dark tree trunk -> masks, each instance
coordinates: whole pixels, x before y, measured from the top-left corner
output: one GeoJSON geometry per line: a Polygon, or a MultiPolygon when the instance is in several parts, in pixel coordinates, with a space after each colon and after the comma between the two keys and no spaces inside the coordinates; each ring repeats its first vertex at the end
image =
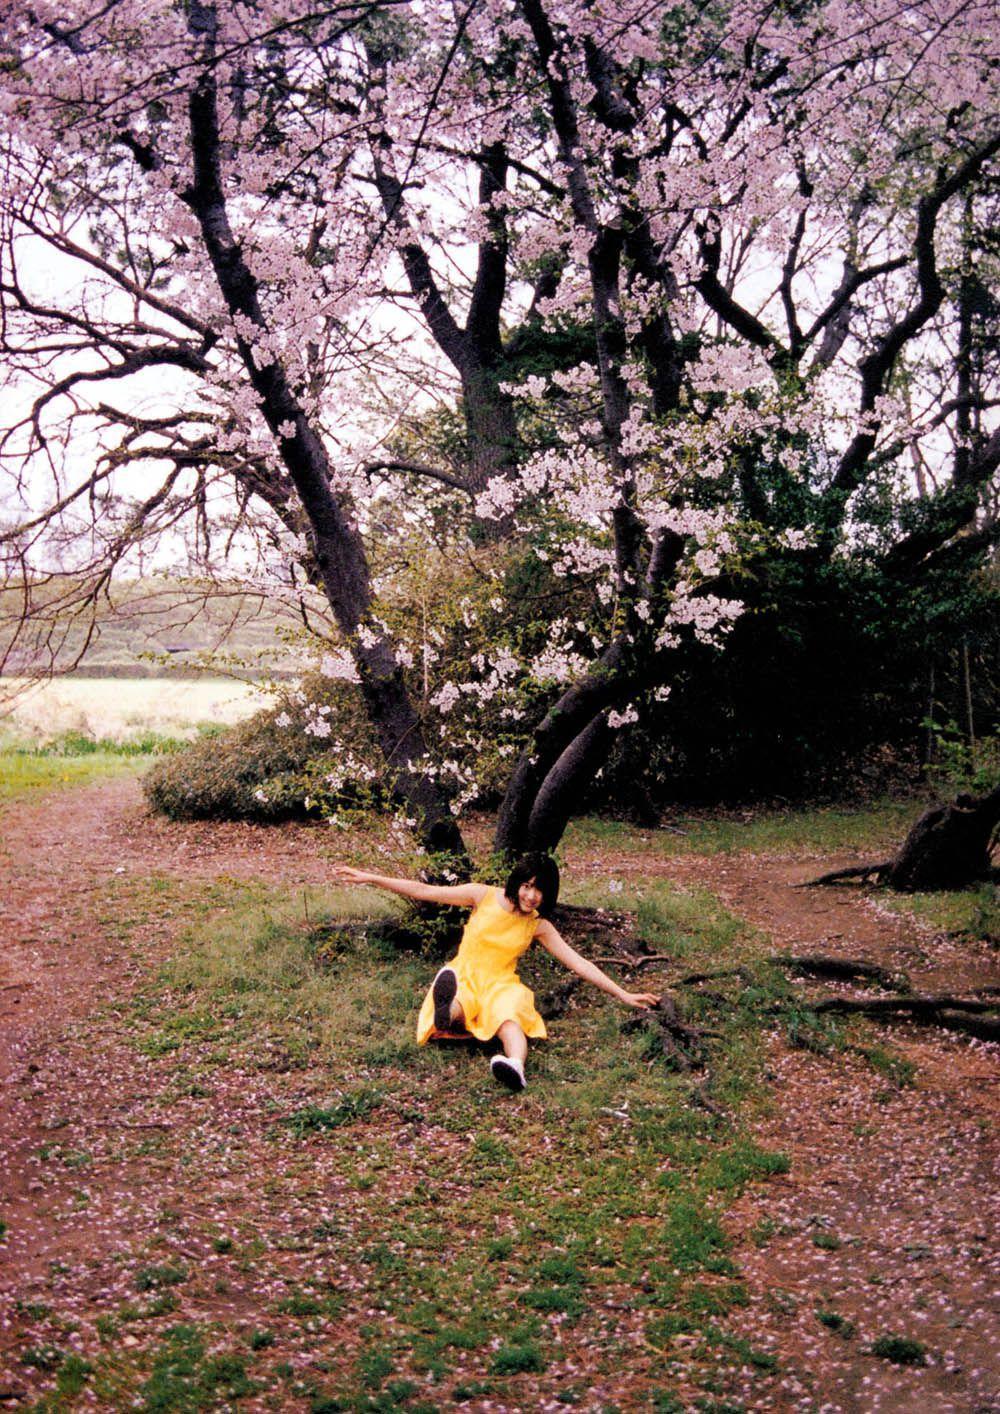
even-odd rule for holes
{"type": "MultiPolygon", "coordinates": [[[[538,726],[516,765],[499,811],[494,847],[499,855],[518,855],[527,849],[533,811],[541,800],[548,776],[568,752],[564,765],[569,766],[577,739],[589,729],[597,716],[608,707],[620,704],[634,688],[634,682],[625,667],[625,645],[616,639],[604,652],[584,678],[571,685],[538,726]]],[[[550,820],[543,828],[550,834],[557,809],[556,797],[552,797],[539,811],[538,822],[541,831],[543,812],[550,820]]],[[[575,772],[568,769],[562,773],[566,787],[575,778],[575,772]]]]}
{"type": "Polygon", "coordinates": [[[583,798],[597,771],[606,761],[614,735],[613,730],[607,725],[607,717],[603,714],[594,718],[590,723],[563,752],[547,775],[536,796],[529,818],[525,849],[533,851],[550,851],[558,845],[569,821],[582,804],[583,798]]]}
{"type": "MultiPolygon", "coordinates": [[[[280,360],[258,363],[252,336],[237,334],[237,345],[266,420],[274,433],[289,477],[308,520],[318,575],[339,627],[350,640],[366,707],[393,779],[393,794],[416,819],[421,840],[431,852],[450,854],[465,871],[469,862],[462,837],[450,809],[449,796],[424,770],[427,754],[420,723],[389,643],[381,633],[364,642],[357,634],[373,605],[369,569],[363,544],[347,505],[333,494],[327,452],[302,407],[280,360]]],[[[214,69],[207,64],[190,95],[189,108],[193,165],[192,183],[181,196],[195,216],[226,306],[260,337],[268,333],[258,283],[231,228],[222,177],[221,148],[214,69]]],[[[189,18],[193,29],[207,37],[207,57],[211,57],[216,29],[214,5],[194,4],[189,18]]]]}
{"type": "Polygon", "coordinates": [[[991,871],[991,848],[1000,819],[1000,785],[990,793],[978,798],[967,795],[959,796],[954,803],[936,806],[925,812],[914,825],[888,870],[886,881],[893,888],[908,892],[928,890],[961,888],[988,878],[991,871]]]}

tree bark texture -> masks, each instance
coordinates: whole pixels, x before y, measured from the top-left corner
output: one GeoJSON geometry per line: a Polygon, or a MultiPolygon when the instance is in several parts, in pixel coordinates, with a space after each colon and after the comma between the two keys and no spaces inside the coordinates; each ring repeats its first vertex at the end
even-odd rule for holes
{"type": "Polygon", "coordinates": [[[913,827],[887,873],[886,880],[890,887],[907,892],[927,890],[962,888],[988,878],[991,871],[991,849],[1000,819],[1000,785],[990,793],[978,798],[963,794],[952,803],[933,807],[922,815],[913,827]]]}
{"type": "MultiPolygon", "coordinates": [[[[339,626],[351,642],[366,706],[391,773],[394,794],[417,821],[417,828],[427,849],[468,859],[446,792],[423,769],[428,758],[420,724],[389,644],[378,634],[365,644],[356,636],[372,606],[372,592],[365,548],[346,507],[333,495],[328,455],[295,395],[280,360],[258,361],[252,338],[239,330],[236,335],[241,357],[309,522],[316,562],[323,588],[339,626]]],[[[257,284],[229,222],[221,171],[221,151],[214,70],[207,61],[188,101],[194,177],[183,197],[196,217],[220,289],[230,314],[262,336],[268,333],[257,284]]],[[[191,21],[208,39],[208,61],[214,27],[214,7],[196,5],[191,21]]]]}

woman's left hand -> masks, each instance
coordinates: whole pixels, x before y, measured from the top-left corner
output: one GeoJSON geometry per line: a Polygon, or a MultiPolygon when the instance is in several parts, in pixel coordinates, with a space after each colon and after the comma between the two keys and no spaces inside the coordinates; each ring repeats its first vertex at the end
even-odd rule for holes
{"type": "Polygon", "coordinates": [[[660,999],[659,995],[650,993],[634,993],[622,991],[620,999],[623,1004],[632,1008],[643,1010],[648,1010],[656,1006],[660,999]]]}

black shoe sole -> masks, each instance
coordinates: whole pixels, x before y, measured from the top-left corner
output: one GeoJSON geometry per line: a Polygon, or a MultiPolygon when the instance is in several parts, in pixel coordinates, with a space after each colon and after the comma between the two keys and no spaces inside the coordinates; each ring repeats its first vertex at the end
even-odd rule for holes
{"type": "Polygon", "coordinates": [[[432,990],[432,996],[434,1007],[434,1028],[439,1031],[447,1031],[453,1029],[451,1014],[451,1007],[458,990],[457,977],[452,969],[443,969],[435,979],[432,990]]]}
{"type": "Polygon", "coordinates": [[[491,1064],[491,1071],[495,1080],[512,1092],[519,1092],[525,1088],[525,1083],[518,1071],[505,1059],[498,1059],[491,1064]]]}

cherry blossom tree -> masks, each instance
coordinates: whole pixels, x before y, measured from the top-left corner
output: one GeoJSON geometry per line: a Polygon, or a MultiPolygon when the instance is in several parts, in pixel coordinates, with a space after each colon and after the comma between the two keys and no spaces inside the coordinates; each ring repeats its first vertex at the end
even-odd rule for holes
{"type": "Polygon", "coordinates": [[[144,543],[186,531],[191,563],[217,572],[229,552],[245,580],[318,595],[379,739],[395,795],[430,847],[462,852],[454,814],[464,769],[433,745],[459,720],[455,705],[544,686],[521,733],[497,825],[499,850],[556,843],[581,794],[648,693],[669,691],[674,662],[689,641],[720,643],[743,609],[748,571],[765,551],[821,565],[850,547],[865,487],[911,464],[936,483],[882,551],[901,583],[947,555],[996,541],[989,490],[1000,459],[994,355],[983,352],[981,299],[996,264],[980,239],[996,199],[995,49],[985,0],[657,7],[562,0],[200,4],[112,3],[15,7],[4,34],[3,336],[13,416],[1,450],[21,502],[2,538],[21,625],[87,608],[144,543]],[[525,661],[504,644],[486,646],[419,706],[413,695],[413,649],[392,630],[371,560],[379,535],[425,524],[429,494],[451,508],[454,555],[467,537],[488,581],[506,544],[529,545],[551,575],[590,596],[587,618],[554,615],[546,644],[525,661]]]}

